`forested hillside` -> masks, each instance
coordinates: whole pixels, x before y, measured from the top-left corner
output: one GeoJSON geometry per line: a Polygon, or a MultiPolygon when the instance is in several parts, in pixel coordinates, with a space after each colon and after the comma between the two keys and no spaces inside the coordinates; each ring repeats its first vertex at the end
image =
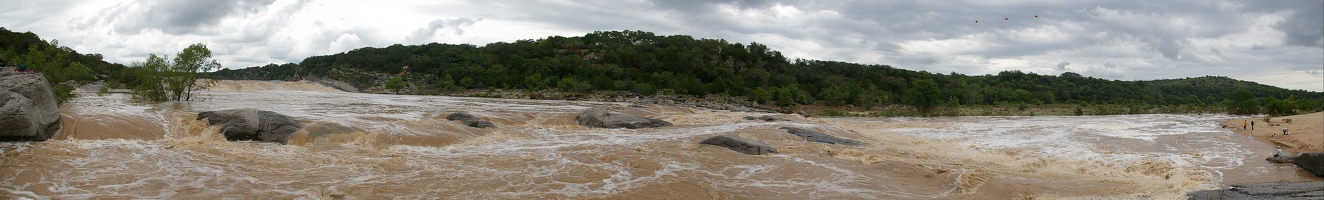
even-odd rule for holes
{"type": "Polygon", "coordinates": [[[482,46],[455,44],[395,45],[383,48],[363,48],[338,54],[310,57],[298,64],[270,65],[237,70],[219,70],[215,75],[232,79],[287,80],[307,77],[330,77],[370,87],[380,87],[382,80],[354,79],[332,73],[347,70],[384,74],[403,78],[419,91],[437,91],[471,89],[512,89],[569,91],[573,92],[624,91],[646,96],[660,93],[699,96],[718,94],[744,97],[756,102],[787,106],[798,104],[872,106],[903,104],[926,108],[943,105],[1056,104],[1124,104],[1230,106],[1236,104],[1230,97],[1233,92],[1242,89],[1251,92],[1255,106],[1291,99],[1291,110],[1319,110],[1324,93],[1285,89],[1222,77],[1207,77],[1146,81],[1120,81],[1086,77],[1069,72],[1058,75],[1044,75],[1014,71],[1007,71],[992,75],[939,74],[895,68],[887,65],[870,65],[831,61],[789,59],[759,43],[743,44],[717,39],[697,39],[683,35],[661,36],[639,31],[593,32],[579,37],[554,36],[542,39],[492,43],[482,46]],[[406,65],[410,74],[401,73],[406,65]]]}
{"type": "Polygon", "coordinates": [[[25,66],[29,69],[39,71],[47,79],[54,90],[58,101],[62,102],[72,97],[71,92],[76,85],[98,80],[113,79],[118,79],[126,67],[121,64],[105,62],[101,54],[82,54],[64,46],[59,46],[58,41],[54,40],[47,41],[40,38],[35,34],[30,32],[19,33],[0,27],[0,66],[12,67],[25,66]]]}

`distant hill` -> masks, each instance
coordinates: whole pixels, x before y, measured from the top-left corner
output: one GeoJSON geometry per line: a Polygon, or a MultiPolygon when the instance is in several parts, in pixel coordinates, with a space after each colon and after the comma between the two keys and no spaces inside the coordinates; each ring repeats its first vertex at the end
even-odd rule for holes
{"type": "Polygon", "coordinates": [[[1069,72],[1058,75],[1042,75],[1017,71],[1006,71],[993,75],[939,74],[895,68],[887,65],[871,65],[831,61],[789,59],[759,43],[741,44],[718,39],[698,39],[683,35],[661,36],[639,31],[603,31],[576,37],[554,36],[542,39],[492,43],[482,46],[455,44],[394,45],[383,48],[363,48],[337,54],[310,57],[297,64],[270,65],[234,70],[221,70],[212,75],[228,79],[286,80],[306,78],[324,78],[337,79],[368,87],[380,87],[385,78],[402,77],[420,92],[487,88],[566,91],[573,92],[622,91],[641,95],[670,94],[702,96],[721,95],[744,97],[752,101],[787,106],[796,104],[874,106],[904,104],[922,106],[945,105],[1042,104],[1128,104],[1216,106],[1230,104],[1229,95],[1237,89],[1248,89],[1261,104],[1278,99],[1294,99],[1297,108],[1319,110],[1324,93],[1286,89],[1223,77],[1205,77],[1144,81],[1120,81],[1086,77],[1069,72]],[[356,73],[377,74],[373,76],[353,75],[356,73]],[[401,73],[407,65],[409,74],[401,73]],[[926,87],[930,82],[937,88],[926,87]]]}

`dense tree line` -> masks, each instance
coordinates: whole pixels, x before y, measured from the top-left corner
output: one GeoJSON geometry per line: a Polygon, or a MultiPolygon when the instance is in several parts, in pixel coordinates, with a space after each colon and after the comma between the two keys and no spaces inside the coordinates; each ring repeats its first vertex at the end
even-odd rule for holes
{"type": "Polygon", "coordinates": [[[337,54],[311,57],[297,64],[269,65],[247,69],[218,71],[217,76],[239,79],[286,80],[304,76],[324,77],[337,68],[348,68],[386,74],[397,74],[407,65],[412,74],[404,79],[428,89],[482,89],[486,88],[577,91],[582,92],[609,90],[631,92],[642,95],[671,94],[700,96],[717,94],[746,97],[755,102],[789,106],[799,104],[874,106],[897,104],[913,105],[925,109],[942,105],[1059,104],[1123,104],[1233,106],[1239,103],[1253,103],[1255,112],[1274,102],[1284,105],[1278,111],[1284,113],[1293,110],[1319,110],[1324,93],[1285,89],[1222,77],[1206,77],[1145,81],[1123,81],[1099,79],[1069,72],[1058,75],[1044,75],[1014,71],[1006,71],[993,75],[938,74],[894,68],[887,65],[870,65],[831,61],[789,59],[759,43],[743,44],[717,39],[697,39],[683,35],[661,36],[639,31],[609,31],[592,33],[579,37],[554,36],[542,39],[492,43],[482,46],[455,44],[394,45],[383,48],[363,48],[337,54]],[[1243,89],[1252,93],[1249,99],[1232,99],[1231,93],[1243,89]]]}
{"type": "Polygon", "coordinates": [[[25,66],[30,70],[38,71],[46,78],[53,89],[58,101],[62,102],[73,97],[72,91],[77,85],[94,81],[119,78],[126,68],[124,65],[106,62],[101,54],[81,54],[69,47],[59,46],[59,42],[55,40],[45,41],[32,32],[19,33],[0,27],[0,66],[12,67],[25,66]]]}

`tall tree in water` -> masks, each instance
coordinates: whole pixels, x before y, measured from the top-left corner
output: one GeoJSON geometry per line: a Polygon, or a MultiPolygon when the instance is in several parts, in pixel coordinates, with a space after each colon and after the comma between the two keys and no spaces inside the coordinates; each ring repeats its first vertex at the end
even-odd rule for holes
{"type": "Polygon", "coordinates": [[[193,44],[178,53],[171,63],[169,59],[151,54],[146,62],[136,62],[131,66],[139,69],[141,79],[140,84],[135,88],[134,95],[136,99],[158,102],[170,100],[179,101],[191,101],[195,90],[205,89],[216,81],[210,80],[199,81],[200,74],[221,68],[221,64],[212,58],[212,52],[203,44],[193,44]]]}

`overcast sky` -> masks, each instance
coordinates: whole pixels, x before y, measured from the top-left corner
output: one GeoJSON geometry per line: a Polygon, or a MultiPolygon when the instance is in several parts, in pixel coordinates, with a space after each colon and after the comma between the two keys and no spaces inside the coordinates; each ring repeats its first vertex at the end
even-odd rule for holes
{"type": "Polygon", "coordinates": [[[16,32],[30,31],[84,53],[102,53],[109,61],[126,64],[143,59],[149,54],[173,54],[193,43],[205,43],[226,68],[238,68],[275,63],[299,62],[309,56],[332,54],[364,47],[385,47],[393,44],[466,43],[481,45],[492,42],[542,38],[553,35],[578,36],[598,30],[640,30],[665,35],[688,35],[743,43],[758,42],[784,53],[787,57],[888,65],[905,69],[977,75],[1013,70],[1053,75],[1069,72],[1108,79],[1143,80],[1207,76],[1224,76],[1292,89],[1324,91],[1324,1],[1205,1],[1201,0],[1042,1],[792,1],[758,0],[715,1],[685,0],[567,1],[563,0],[389,1],[236,0],[171,1],[161,0],[0,0],[0,26],[16,32]]]}

